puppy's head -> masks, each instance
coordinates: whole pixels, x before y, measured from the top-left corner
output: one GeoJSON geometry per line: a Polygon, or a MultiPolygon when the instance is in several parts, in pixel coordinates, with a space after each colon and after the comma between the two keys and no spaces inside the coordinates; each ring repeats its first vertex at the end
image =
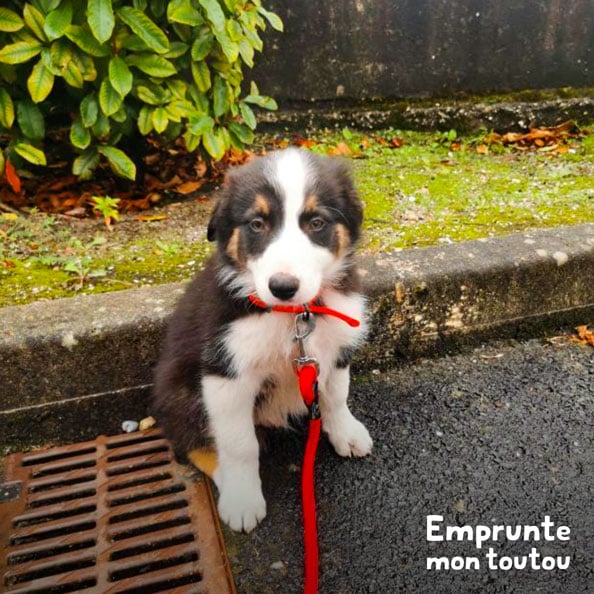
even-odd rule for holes
{"type": "Polygon", "coordinates": [[[208,240],[216,240],[226,263],[222,279],[244,296],[256,292],[259,298],[271,305],[281,303],[299,304],[311,301],[326,287],[336,284],[342,276],[360,234],[362,219],[362,207],[353,185],[348,169],[342,160],[321,156],[298,149],[286,149],[253,160],[229,173],[208,227],[208,240]]]}

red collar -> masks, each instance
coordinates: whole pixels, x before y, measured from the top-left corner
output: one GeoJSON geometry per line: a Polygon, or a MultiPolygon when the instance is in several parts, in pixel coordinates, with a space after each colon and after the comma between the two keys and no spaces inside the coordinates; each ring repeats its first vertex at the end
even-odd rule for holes
{"type": "Polygon", "coordinates": [[[297,305],[276,305],[270,306],[260,299],[254,294],[250,294],[248,298],[252,304],[262,309],[269,311],[285,313],[292,313],[297,314],[299,313],[310,312],[315,314],[328,315],[335,317],[345,322],[352,327],[359,327],[360,321],[326,306],[317,303],[315,299],[307,304],[297,305]]]}

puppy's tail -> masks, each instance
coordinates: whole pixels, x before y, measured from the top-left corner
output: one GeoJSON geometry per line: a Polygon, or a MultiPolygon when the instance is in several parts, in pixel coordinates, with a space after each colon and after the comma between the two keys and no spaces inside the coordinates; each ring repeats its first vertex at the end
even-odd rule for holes
{"type": "Polygon", "coordinates": [[[214,475],[218,467],[218,458],[217,453],[214,449],[202,448],[198,448],[187,453],[187,458],[194,466],[205,474],[210,478],[214,480],[214,475]]]}

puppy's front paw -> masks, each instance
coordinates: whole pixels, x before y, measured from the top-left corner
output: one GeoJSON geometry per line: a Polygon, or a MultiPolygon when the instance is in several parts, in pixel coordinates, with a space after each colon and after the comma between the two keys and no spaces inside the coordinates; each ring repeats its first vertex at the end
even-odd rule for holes
{"type": "Polygon", "coordinates": [[[220,495],[218,503],[218,510],[220,518],[234,530],[249,532],[255,528],[259,522],[263,520],[266,515],[266,503],[259,486],[246,489],[245,485],[233,485],[223,485],[220,490],[220,495]]]}
{"type": "Polygon", "coordinates": [[[350,414],[339,421],[334,420],[330,422],[326,423],[325,427],[331,442],[335,450],[340,456],[347,457],[363,457],[370,454],[373,446],[373,441],[366,427],[350,414]]]}

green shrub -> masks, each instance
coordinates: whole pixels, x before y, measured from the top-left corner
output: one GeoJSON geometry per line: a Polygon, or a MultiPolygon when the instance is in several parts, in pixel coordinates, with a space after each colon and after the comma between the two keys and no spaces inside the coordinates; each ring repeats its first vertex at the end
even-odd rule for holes
{"type": "Polygon", "coordinates": [[[135,179],[136,166],[125,151],[134,156],[137,136],[156,133],[169,140],[183,135],[188,150],[202,149],[217,160],[231,147],[242,148],[252,141],[256,120],[252,106],[275,110],[275,100],[261,95],[253,81],[248,95],[242,95],[243,67],[252,67],[255,52],[263,50],[259,32],[269,25],[282,31],[281,19],[261,6],[261,0],[114,0],[32,0],[28,3],[8,1],[0,9],[0,174],[4,169],[5,155],[16,164],[21,159],[37,165],[47,165],[42,143],[51,129],[69,126],[69,140],[78,155],[73,163],[73,173],[84,179],[89,178],[103,156],[118,176],[135,179]]]}

